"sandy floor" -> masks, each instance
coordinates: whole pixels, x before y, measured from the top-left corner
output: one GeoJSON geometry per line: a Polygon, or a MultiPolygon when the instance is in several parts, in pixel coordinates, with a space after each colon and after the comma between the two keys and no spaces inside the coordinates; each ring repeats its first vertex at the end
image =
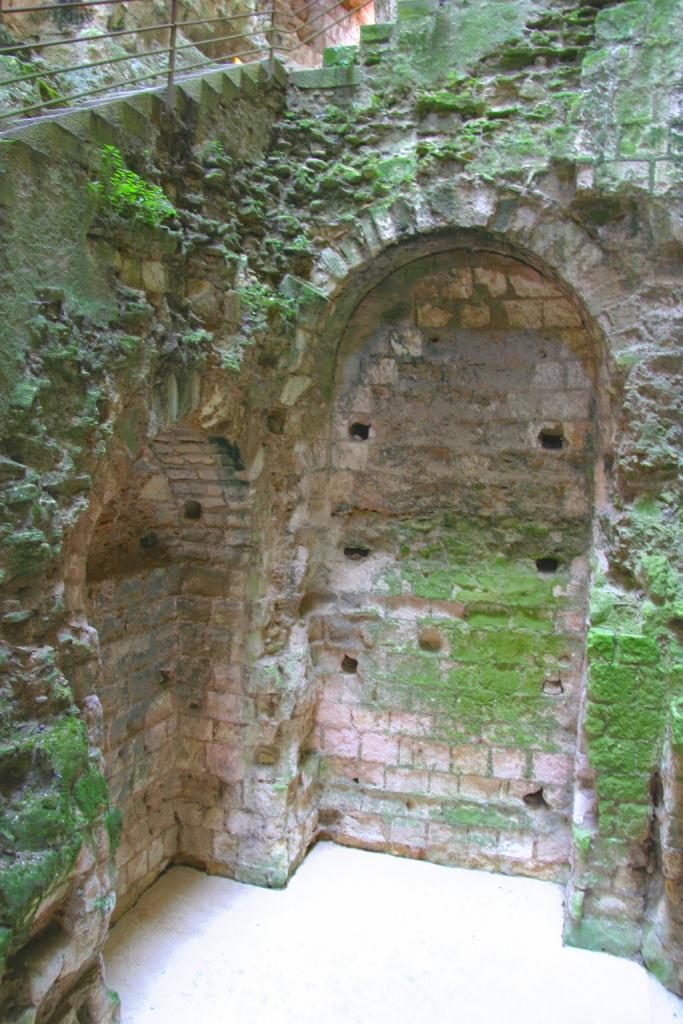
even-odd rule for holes
{"type": "Polygon", "coordinates": [[[283,893],[264,890],[179,867],[168,872],[114,928],[105,954],[110,984],[122,995],[124,1024],[453,1024],[664,1024],[683,1021],[683,1002],[667,992],[634,962],[560,946],[562,888],[552,884],[455,869],[321,844],[316,847],[283,893]]]}

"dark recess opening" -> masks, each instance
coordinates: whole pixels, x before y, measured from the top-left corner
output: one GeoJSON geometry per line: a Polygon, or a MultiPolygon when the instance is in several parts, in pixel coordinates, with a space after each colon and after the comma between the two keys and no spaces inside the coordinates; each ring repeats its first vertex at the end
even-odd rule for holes
{"type": "Polygon", "coordinates": [[[358,666],[358,660],[347,655],[345,655],[342,660],[341,667],[343,672],[350,674],[356,673],[358,666]]]}
{"type": "Polygon", "coordinates": [[[284,433],[286,418],[285,412],[281,410],[273,410],[268,414],[266,422],[268,431],[272,434],[277,435],[281,435],[284,433]]]}
{"type": "Polygon", "coordinates": [[[358,561],[365,559],[370,555],[370,549],[360,546],[349,546],[344,548],[344,554],[347,559],[358,561]]]}
{"type": "Polygon", "coordinates": [[[535,809],[547,808],[549,806],[545,800],[543,793],[543,789],[541,788],[524,795],[523,800],[528,807],[535,809]]]}
{"type": "Polygon", "coordinates": [[[558,558],[548,557],[536,559],[536,567],[539,573],[544,574],[552,574],[558,571],[559,565],[558,558]]]}
{"type": "Polygon", "coordinates": [[[563,694],[564,692],[563,686],[561,680],[557,679],[548,679],[543,682],[542,692],[548,696],[558,696],[563,694]]]}
{"type": "Polygon", "coordinates": [[[370,433],[370,425],[362,422],[353,422],[349,428],[349,433],[352,439],[364,441],[369,439],[370,433]]]}
{"type": "Polygon", "coordinates": [[[183,514],[184,518],[188,520],[200,520],[202,513],[202,504],[195,500],[189,500],[184,503],[183,514]]]}
{"type": "Polygon", "coordinates": [[[220,436],[209,436],[208,441],[218,456],[223,466],[233,471],[243,471],[245,467],[238,445],[230,443],[226,438],[220,436]]]}
{"type": "Polygon", "coordinates": [[[547,430],[542,430],[539,436],[539,439],[542,447],[547,450],[563,450],[565,442],[562,432],[559,430],[549,429],[547,430]]]}
{"type": "Polygon", "coordinates": [[[426,628],[420,631],[418,639],[419,647],[422,651],[434,653],[440,651],[443,645],[441,636],[437,629],[426,628]]]}
{"type": "Polygon", "coordinates": [[[664,794],[662,780],[659,771],[655,771],[651,776],[650,785],[650,795],[652,803],[654,807],[660,807],[663,802],[664,794]]]}

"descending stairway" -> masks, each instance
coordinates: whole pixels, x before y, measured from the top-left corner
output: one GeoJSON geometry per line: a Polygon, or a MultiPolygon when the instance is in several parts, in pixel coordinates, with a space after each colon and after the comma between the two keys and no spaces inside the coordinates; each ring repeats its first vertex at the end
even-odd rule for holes
{"type": "MultiPolygon", "coordinates": [[[[175,84],[173,106],[177,113],[191,112],[197,116],[214,111],[222,104],[229,104],[243,97],[254,97],[260,90],[273,87],[285,89],[288,83],[301,90],[331,90],[359,86],[363,68],[379,64],[401,24],[430,9],[435,0],[399,0],[397,23],[362,25],[360,44],[325,48],[322,68],[290,69],[278,58],[272,67],[265,61],[202,71],[178,80],[175,84]]],[[[156,87],[116,93],[74,109],[64,109],[12,124],[0,130],[0,143],[11,141],[15,146],[0,146],[0,173],[9,167],[10,153],[16,146],[25,147],[41,156],[63,158],[89,164],[84,146],[123,145],[132,139],[149,143],[151,128],[161,127],[166,111],[165,88],[156,87]]]]}
{"type": "MultiPolygon", "coordinates": [[[[165,94],[162,88],[121,93],[85,107],[63,110],[13,125],[0,134],[0,174],[10,171],[16,154],[27,151],[39,159],[67,160],[85,167],[92,166],[91,147],[114,145],[124,149],[133,141],[150,146],[151,133],[160,128],[166,116],[165,94]]],[[[253,98],[262,90],[286,87],[287,73],[282,63],[276,61],[272,78],[265,62],[223,68],[186,78],[176,83],[174,97],[174,110],[181,115],[190,114],[196,120],[242,98],[253,98]]]]}

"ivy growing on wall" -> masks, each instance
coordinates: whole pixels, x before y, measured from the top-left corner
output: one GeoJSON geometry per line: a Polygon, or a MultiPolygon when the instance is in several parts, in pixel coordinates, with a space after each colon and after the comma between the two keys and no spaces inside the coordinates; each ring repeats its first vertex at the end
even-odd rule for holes
{"type": "Polygon", "coordinates": [[[153,227],[157,227],[176,214],[175,208],[159,186],[148,182],[135,172],[126,167],[123,157],[119,149],[113,146],[104,146],[101,152],[101,162],[98,180],[90,181],[89,190],[97,197],[100,208],[107,209],[120,216],[143,222],[153,227]]]}

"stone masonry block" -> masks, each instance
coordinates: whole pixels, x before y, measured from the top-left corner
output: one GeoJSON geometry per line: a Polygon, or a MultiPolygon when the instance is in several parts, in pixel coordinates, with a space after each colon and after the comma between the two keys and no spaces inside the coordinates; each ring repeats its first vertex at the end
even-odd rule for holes
{"type": "Polygon", "coordinates": [[[330,726],[338,728],[344,728],[352,726],[351,715],[351,710],[349,705],[322,702],[319,706],[317,712],[317,719],[322,726],[330,726]]]}
{"type": "Polygon", "coordinates": [[[540,782],[554,783],[560,785],[570,782],[573,776],[574,760],[570,755],[535,753],[533,757],[533,767],[532,771],[534,779],[540,782]]]}
{"type": "Polygon", "coordinates": [[[528,300],[508,300],[503,303],[505,313],[509,327],[521,329],[540,329],[543,323],[542,310],[542,306],[540,303],[528,300]]]}
{"type": "Polygon", "coordinates": [[[451,748],[452,771],[461,773],[472,774],[483,774],[487,771],[488,757],[488,750],[482,746],[456,746],[451,748]]]}
{"type": "Polygon", "coordinates": [[[543,322],[546,327],[576,327],[581,325],[581,319],[577,309],[567,299],[556,299],[543,302],[543,322]]]}
{"type": "Polygon", "coordinates": [[[422,737],[429,736],[432,728],[432,720],[429,716],[412,714],[400,712],[392,712],[390,728],[391,732],[404,734],[408,736],[422,737]]]}
{"type": "Polygon", "coordinates": [[[412,847],[421,847],[426,844],[428,824],[423,821],[393,819],[390,829],[391,843],[412,847]]]}
{"type": "Polygon", "coordinates": [[[496,778],[503,779],[522,779],[526,776],[527,755],[525,751],[515,750],[494,750],[492,752],[492,760],[493,774],[496,778]]]}
{"type": "Polygon", "coordinates": [[[387,840],[388,826],[380,816],[357,813],[358,814],[344,814],[336,831],[363,844],[384,844],[387,840]]]}
{"type": "Polygon", "coordinates": [[[460,795],[468,799],[481,800],[488,800],[499,795],[501,787],[501,783],[498,779],[492,778],[484,778],[472,775],[465,775],[460,778],[460,795]]]}
{"type": "Polygon", "coordinates": [[[443,797],[452,798],[456,798],[459,793],[459,780],[456,776],[432,772],[430,775],[429,788],[430,794],[443,797]]]}
{"type": "Polygon", "coordinates": [[[520,267],[509,272],[509,280],[515,294],[521,298],[535,298],[561,295],[561,290],[558,285],[544,277],[531,267],[520,267]]]}
{"type": "Polygon", "coordinates": [[[429,773],[425,771],[414,771],[391,767],[387,769],[386,775],[387,785],[388,789],[396,792],[426,794],[429,788],[429,773]]]}
{"type": "Polygon", "coordinates": [[[506,293],[508,285],[507,277],[502,271],[486,267],[477,267],[474,271],[475,282],[480,285],[486,288],[492,297],[500,297],[506,293]]]}
{"type": "Polygon", "coordinates": [[[243,698],[237,694],[209,691],[206,696],[206,712],[208,717],[215,720],[236,723],[243,721],[242,712],[243,698]]]}
{"type": "Polygon", "coordinates": [[[487,327],[491,320],[491,309],[487,304],[483,303],[477,304],[466,304],[461,308],[460,319],[462,327],[475,329],[487,327]]]}
{"type": "Polygon", "coordinates": [[[447,744],[432,742],[423,742],[417,741],[414,745],[413,763],[416,768],[423,768],[447,772],[450,766],[450,749],[447,744]]]}
{"type": "Polygon", "coordinates": [[[397,764],[398,760],[399,744],[398,739],[383,735],[368,733],[361,736],[361,756],[364,761],[379,762],[386,764],[397,764]]]}
{"type": "Polygon", "coordinates": [[[359,756],[359,751],[360,743],[358,734],[352,730],[346,729],[324,728],[322,736],[323,751],[343,758],[354,758],[359,756]]]}

